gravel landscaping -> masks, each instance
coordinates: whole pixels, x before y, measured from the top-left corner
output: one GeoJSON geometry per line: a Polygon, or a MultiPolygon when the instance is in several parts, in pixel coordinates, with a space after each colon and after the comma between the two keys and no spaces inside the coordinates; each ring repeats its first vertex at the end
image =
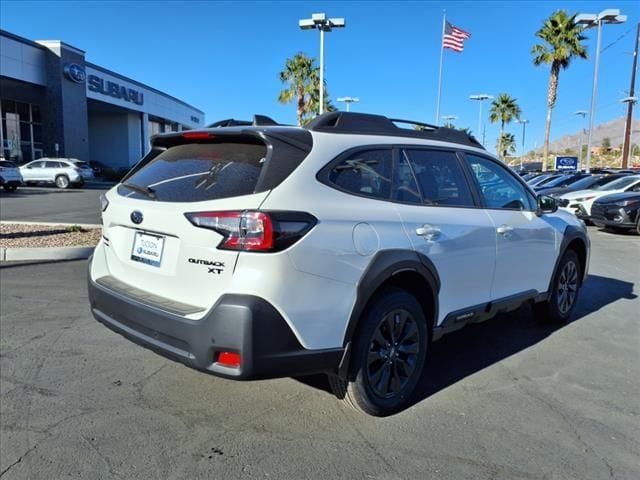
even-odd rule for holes
{"type": "Polygon", "coordinates": [[[2,223],[0,226],[0,248],[23,248],[58,247],[95,246],[101,237],[101,228],[81,227],[77,225],[53,225],[31,224],[18,224],[2,223]]]}

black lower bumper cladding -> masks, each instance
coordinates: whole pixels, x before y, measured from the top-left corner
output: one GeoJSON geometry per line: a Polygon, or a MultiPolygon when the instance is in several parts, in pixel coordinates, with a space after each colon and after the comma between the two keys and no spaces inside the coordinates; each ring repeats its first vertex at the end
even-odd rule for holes
{"type": "Polygon", "coordinates": [[[243,380],[294,376],[336,370],[342,357],[343,349],[308,350],[302,347],[286,322],[275,308],[262,298],[249,295],[224,295],[203,319],[193,320],[135,301],[94,282],[89,278],[89,298],[93,315],[101,323],[139,345],[146,347],[166,357],[202,371],[227,378],[243,380]],[[228,367],[217,362],[218,355],[222,352],[240,353],[241,361],[239,368],[228,367]]]}

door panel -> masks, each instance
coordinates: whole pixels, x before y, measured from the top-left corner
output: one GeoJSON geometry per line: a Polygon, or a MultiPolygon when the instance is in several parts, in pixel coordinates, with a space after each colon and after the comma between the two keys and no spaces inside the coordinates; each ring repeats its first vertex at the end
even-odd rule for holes
{"type": "Polygon", "coordinates": [[[493,223],[497,238],[496,265],[491,295],[493,300],[500,299],[534,289],[541,293],[547,290],[559,247],[555,229],[535,213],[536,199],[521,182],[512,171],[497,161],[476,155],[464,154],[469,166],[487,212],[493,223]]]}
{"type": "Polygon", "coordinates": [[[487,213],[475,205],[470,188],[459,160],[453,151],[407,148],[399,152],[394,178],[394,198],[399,201],[396,205],[407,235],[416,251],[423,254],[433,262],[440,276],[439,311],[438,326],[450,312],[488,303],[491,297],[491,282],[494,274],[496,245],[496,233],[492,222],[487,213]]]}

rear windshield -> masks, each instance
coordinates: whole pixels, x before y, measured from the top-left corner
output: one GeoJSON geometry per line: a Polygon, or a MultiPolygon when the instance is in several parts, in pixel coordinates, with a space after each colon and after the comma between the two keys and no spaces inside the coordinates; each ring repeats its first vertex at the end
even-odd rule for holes
{"type": "Polygon", "coordinates": [[[129,197],[170,202],[194,202],[238,196],[254,193],[267,153],[267,147],[256,139],[255,144],[249,141],[240,143],[197,143],[174,146],[164,151],[128,178],[117,188],[120,194],[129,197]]]}
{"type": "Polygon", "coordinates": [[[86,169],[91,168],[89,164],[87,162],[81,161],[76,161],[72,163],[74,163],[76,167],[86,169]]]}
{"type": "Polygon", "coordinates": [[[17,166],[15,163],[8,161],[3,161],[5,160],[1,161],[0,162],[0,167],[7,168],[17,168],[17,166]]]}

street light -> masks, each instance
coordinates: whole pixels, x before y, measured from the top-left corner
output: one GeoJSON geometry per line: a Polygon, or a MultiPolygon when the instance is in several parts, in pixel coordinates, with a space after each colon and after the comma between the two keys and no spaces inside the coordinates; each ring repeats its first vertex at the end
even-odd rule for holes
{"type": "Polygon", "coordinates": [[[353,97],[341,97],[337,99],[338,102],[342,102],[346,103],[346,111],[349,112],[350,110],[350,104],[359,102],[359,98],[353,97]]]}
{"type": "MultiPolygon", "coordinates": [[[[627,119],[625,127],[625,137],[628,131],[628,137],[627,156],[625,156],[623,151],[622,168],[628,168],[629,162],[633,155],[633,148],[632,137],[633,127],[632,129],[633,118],[631,114],[627,119]]],[[[637,102],[638,98],[634,96],[630,96],[622,99],[620,101],[629,105],[631,112],[633,107],[637,102]]]]}
{"type": "Polygon", "coordinates": [[[601,28],[603,23],[616,24],[625,22],[627,18],[626,15],[621,15],[619,9],[607,9],[597,14],[578,14],[574,20],[577,25],[584,25],[585,28],[597,27],[596,55],[595,60],[593,82],[591,104],[589,115],[589,126],[587,156],[585,170],[589,174],[591,161],[591,146],[594,116],[595,116],[595,108],[597,93],[597,84],[599,64],[601,39],[601,28]]]}
{"type": "Polygon", "coordinates": [[[517,123],[521,123],[523,127],[522,142],[522,151],[520,159],[520,168],[522,171],[523,165],[523,160],[525,149],[525,138],[526,124],[529,123],[529,120],[523,119],[517,119],[516,121],[517,123]]]}
{"type": "Polygon", "coordinates": [[[477,134],[478,136],[482,135],[482,141],[483,147],[485,144],[485,133],[483,127],[482,106],[484,100],[493,99],[494,97],[490,95],[486,94],[478,94],[474,95],[470,95],[469,98],[472,100],[476,100],[480,102],[479,115],[478,130],[477,134]]]}
{"type": "Polygon", "coordinates": [[[334,28],[344,28],[346,24],[344,18],[327,18],[325,13],[314,13],[310,19],[303,19],[299,20],[299,27],[304,30],[315,29],[320,30],[320,78],[319,95],[320,99],[319,114],[322,114],[324,110],[324,32],[330,32],[334,28]]]}
{"type": "Polygon", "coordinates": [[[583,157],[582,159],[583,144],[585,131],[584,124],[585,118],[588,112],[584,110],[580,110],[573,113],[576,115],[581,116],[583,120],[582,129],[579,136],[579,157],[580,167],[582,167],[583,157]]]}

